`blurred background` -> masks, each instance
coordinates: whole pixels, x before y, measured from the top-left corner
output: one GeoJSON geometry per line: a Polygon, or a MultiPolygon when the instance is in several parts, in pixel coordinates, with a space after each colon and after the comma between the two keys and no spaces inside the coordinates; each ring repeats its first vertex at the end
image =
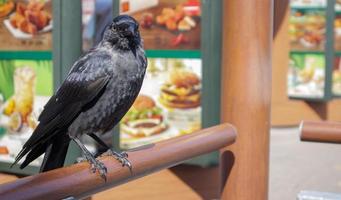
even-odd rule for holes
{"type": "MultiPolygon", "coordinates": [[[[70,30],[61,29],[67,19],[55,15],[61,7],[57,0],[0,0],[0,171],[3,182],[15,179],[19,176],[35,174],[42,161],[42,156],[24,170],[12,169],[8,168],[38,123],[37,119],[45,104],[56,89],[71,65],[58,64],[60,45],[69,40],[60,35],[64,31],[78,31],[79,46],[70,46],[71,51],[82,53],[96,45],[101,39],[103,31],[114,15],[125,14],[133,16],[140,24],[140,30],[148,60],[148,69],[139,98],[152,103],[149,107],[132,107],[116,129],[102,136],[114,148],[123,150],[133,148],[190,133],[220,123],[220,90],[221,78],[222,19],[221,0],[214,1],[198,0],[87,0],[76,1],[81,5],[81,14],[78,21],[72,21],[70,30]]],[[[330,195],[334,199],[341,199],[341,145],[333,143],[302,142],[299,138],[299,125],[301,120],[334,121],[341,121],[341,6],[341,0],[274,0],[274,28],[272,70],[271,136],[270,167],[270,199],[296,199],[305,190],[330,193],[318,193],[314,195],[330,195]]],[[[171,199],[177,198],[179,193],[186,194],[184,199],[219,199],[219,180],[212,177],[218,177],[218,153],[215,152],[189,161],[184,164],[147,177],[96,195],[93,199],[111,199],[115,196],[124,199],[134,199],[143,196],[147,199],[156,198],[161,196],[171,199]]],[[[73,163],[82,155],[75,149],[70,146],[68,164],[73,163]]],[[[82,138],[94,154],[102,152],[88,137],[82,138]]]]}

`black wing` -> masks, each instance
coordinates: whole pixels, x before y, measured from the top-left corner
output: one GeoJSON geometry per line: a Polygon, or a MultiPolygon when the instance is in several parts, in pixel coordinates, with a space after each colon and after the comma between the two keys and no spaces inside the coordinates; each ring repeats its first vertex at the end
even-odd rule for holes
{"type": "Polygon", "coordinates": [[[17,156],[13,165],[17,163],[20,159],[36,147],[46,146],[44,143],[60,132],[66,132],[68,127],[73,121],[83,110],[87,105],[98,99],[99,96],[102,95],[108,82],[109,82],[110,76],[105,73],[101,68],[101,63],[105,65],[107,62],[102,61],[102,62],[91,61],[91,58],[84,58],[76,63],[71,72],[58,90],[55,95],[53,95],[44,107],[44,109],[39,117],[39,124],[32,135],[24,145],[22,149],[17,156]],[[98,70],[96,72],[92,72],[96,63],[98,70]]]}

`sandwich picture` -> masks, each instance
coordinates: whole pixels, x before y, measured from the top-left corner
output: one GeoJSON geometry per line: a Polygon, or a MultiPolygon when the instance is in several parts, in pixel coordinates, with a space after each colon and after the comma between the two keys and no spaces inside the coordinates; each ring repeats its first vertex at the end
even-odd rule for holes
{"type": "Polygon", "coordinates": [[[171,72],[169,78],[162,86],[159,100],[165,107],[169,108],[186,109],[199,107],[201,102],[201,81],[197,74],[191,71],[182,69],[178,69],[171,72]]]}
{"type": "Polygon", "coordinates": [[[162,133],[164,131],[168,128],[164,121],[161,108],[157,107],[156,103],[151,97],[144,95],[139,95],[130,109],[127,113],[122,120],[121,125],[121,131],[133,137],[137,137],[139,138],[146,137],[162,133]]]}

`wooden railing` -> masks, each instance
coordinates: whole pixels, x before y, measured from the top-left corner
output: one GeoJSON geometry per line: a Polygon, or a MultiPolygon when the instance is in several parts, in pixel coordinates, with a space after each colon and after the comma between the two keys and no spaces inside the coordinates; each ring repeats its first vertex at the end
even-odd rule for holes
{"type": "Polygon", "coordinates": [[[221,148],[231,144],[236,140],[236,132],[235,128],[228,124],[223,124],[198,131],[194,133],[170,139],[151,145],[144,146],[138,150],[128,152],[130,161],[133,167],[131,174],[127,167],[122,167],[122,165],[112,157],[101,157],[100,159],[106,166],[108,170],[107,180],[102,179],[99,174],[90,172],[90,168],[89,163],[85,162],[39,174],[19,179],[13,182],[0,185],[0,199],[4,200],[55,199],[71,198],[80,199],[90,196],[96,193],[135,179],[178,164],[184,161],[192,158],[221,148]]]}
{"type": "Polygon", "coordinates": [[[341,122],[323,121],[302,121],[300,125],[300,139],[303,141],[328,142],[335,143],[341,143],[341,122]]]}

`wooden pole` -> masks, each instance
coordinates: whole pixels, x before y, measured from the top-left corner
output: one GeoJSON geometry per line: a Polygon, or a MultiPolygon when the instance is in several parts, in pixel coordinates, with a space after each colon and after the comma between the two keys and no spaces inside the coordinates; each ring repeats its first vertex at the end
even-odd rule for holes
{"type": "Polygon", "coordinates": [[[226,200],[266,200],[268,196],[269,151],[270,106],[271,96],[271,61],[273,4],[273,0],[261,0],[253,1],[239,0],[231,1],[224,1],[223,8],[223,45],[222,53],[223,57],[222,68],[222,121],[231,123],[235,125],[238,131],[238,138],[236,143],[229,148],[221,149],[222,194],[221,199],[226,200]]]}
{"type": "Polygon", "coordinates": [[[103,157],[99,159],[104,163],[108,170],[107,179],[106,183],[98,174],[91,173],[89,163],[85,162],[80,163],[33,176],[23,178],[13,182],[2,185],[0,185],[0,199],[3,200],[60,199],[71,197],[77,199],[81,199],[96,193],[115,186],[152,173],[170,167],[197,156],[202,155],[221,148],[234,142],[236,137],[235,129],[230,125],[225,124],[209,128],[190,134],[174,138],[150,145],[142,147],[138,150],[128,152],[130,161],[132,165],[132,175],[127,167],[123,167],[119,162],[112,157],[103,157]]]}
{"type": "Polygon", "coordinates": [[[339,122],[325,121],[321,122],[317,121],[302,121],[300,127],[300,139],[303,141],[309,141],[324,142],[337,143],[341,143],[341,123],[339,122]]]}

